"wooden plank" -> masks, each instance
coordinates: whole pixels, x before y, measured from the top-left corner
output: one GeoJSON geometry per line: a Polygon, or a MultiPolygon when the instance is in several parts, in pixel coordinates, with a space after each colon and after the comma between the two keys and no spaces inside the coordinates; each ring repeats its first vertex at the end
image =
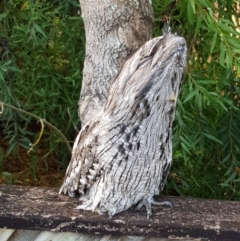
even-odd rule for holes
{"type": "Polygon", "coordinates": [[[9,240],[9,237],[13,234],[14,230],[10,229],[5,230],[7,229],[0,229],[0,241],[5,241],[9,240]]]}
{"type": "MultiPolygon", "coordinates": [[[[72,233],[66,232],[62,233],[58,232],[56,233],[50,232],[44,231],[46,232],[42,232],[34,241],[50,241],[48,240],[55,241],[97,241],[104,240],[104,238],[108,236],[107,235],[103,237],[102,236],[98,237],[95,236],[97,235],[84,235],[72,233]]],[[[109,239],[105,239],[107,241],[109,240],[110,241],[109,239]]]]}
{"type": "MultiPolygon", "coordinates": [[[[14,230],[14,231],[7,241],[31,241],[35,240],[35,238],[42,232],[40,231],[24,230],[14,230]]],[[[0,231],[5,231],[2,229],[0,229],[0,231]]],[[[0,237],[0,241],[2,241],[1,239],[0,237]]]]}
{"type": "MultiPolygon", "coordinates": [[[[0,229],[0,241],[55,241],[66,241],[64,240],[71,241],[167,241],[170,239],[154,238],[147,238],[136,236],[117,236],[109,234],[105,235],[87,234],[82,234],[70,232],[56,232],[44,231],[20,230],[4,229],[0,229]]],[[[174,239],[170,241],[179,241],[179,238],[178,240],[174,239]]],[[[190,240],[185,240],[184,238],[184,241],[192,241],[192,239],[190,240]]]]}
{"type": "Polygon", "coordinates": [[[176,197],[165,197],[160,200],[168,200],[172,202],[173,208],[163,207],[153,207],[153,216],[146,220],[146,213],[144,209],[134,213],[134,209],[118,214],[111,219],[106,216],[86,211],[80,211],[75,209],[78,203],[78,199],[72,198],[58,194],[58,190],[54,188],[44,188],[0,185],[0,192],[2,192],[0,199],[0,228],[38,230],[60,232],[73,232],[95,234],[129,235],[175,239],[185,239],[229,241],[240,241],[240,202],[197,199],[176,197]]]}

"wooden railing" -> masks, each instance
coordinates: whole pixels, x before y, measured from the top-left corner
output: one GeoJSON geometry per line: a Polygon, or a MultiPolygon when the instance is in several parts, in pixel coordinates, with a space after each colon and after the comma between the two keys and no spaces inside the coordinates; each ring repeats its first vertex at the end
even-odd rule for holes
{"type": "Polygon", "coordinates": [[[105,234],[138,236],[145,237],[166,238],[165,239],[199,240],[240,241],[240,202],[232,201],[225,201],[198,199],[177,197],[164,197],[160,200],[167,200],[172,202],[173,208],[153,206],[153,216],[147,220],[146,216],[146,212],[144,208],[135,212],[134,208],[116,215],[111,220],[107,216],[87,211],[80,211],[75,209],[78,203],[78,199],[58,194],[58,189],[54,188],[25,187],[20,186],[0,185],[0,228],[60,232],[74,232],[101,235],[105,234]]]}

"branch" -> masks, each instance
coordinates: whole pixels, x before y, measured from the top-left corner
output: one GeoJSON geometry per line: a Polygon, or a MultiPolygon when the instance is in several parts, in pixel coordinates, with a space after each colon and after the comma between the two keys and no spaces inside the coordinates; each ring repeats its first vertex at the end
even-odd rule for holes
{"type": "Polygon", "coordinates": [[[47,125],[50,128],[57,132],[61,137],[65,143],[70,153],[72,152],[72,150],[71,146],[70,146],[68,141],[62,132],[50,123],[44,119],[43,119],[39,117],[38,116],[26,111],[13,106],[5,103],[4,102],[0,102],[0,114],[2,114],[4,110],[4,106],[8,107],[17,111],[28,115],[34,118],[39,120],[41,123],[41,131],[39,136],[37,140],[34,144],[31,143],[30,145],[31,147],[28,152],[30,152],[35,145],[40,141],[44,128],[44,127],[43,123],[47,125]]]}

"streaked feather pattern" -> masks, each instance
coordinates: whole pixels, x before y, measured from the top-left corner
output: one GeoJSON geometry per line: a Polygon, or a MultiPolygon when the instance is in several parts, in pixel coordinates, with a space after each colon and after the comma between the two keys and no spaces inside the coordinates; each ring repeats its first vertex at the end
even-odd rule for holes
{"type": "Polygon", "coordinates": [[[146,43],[128,59],[120,73],[110,88],[108,99],[103,109],[90,121],[82,129],[75,141],[71,161],[66,172],[65,179],[59,193],[71,195],[80,194],[82,203],[78,208],[80,209],[97,211],[102,214],[106,212],[111,216],[119,212],[126,210],[138,202],[140,207],[145,204],[149,217],[151,213],[151,203],[156,204],[152,197],[157,194],[163,189],[169,170],[172,159],[171,128],[180,87],[186,64],[186,44],[184,38],[177,36],[165,31],[163,36],[152,39],[146,43]]]}

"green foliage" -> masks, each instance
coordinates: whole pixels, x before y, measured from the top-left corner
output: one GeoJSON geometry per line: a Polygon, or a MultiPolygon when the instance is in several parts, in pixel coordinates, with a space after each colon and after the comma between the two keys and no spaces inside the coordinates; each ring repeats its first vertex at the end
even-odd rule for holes
{"type": "Polygon", "coordinates": [[[240,199],[240,114],[239,109],[240,97],[240,33],[239,23],[232,20],[239,21],[237,14],[237,1],[229,1],[187,0],[179,2],[173,1],[164,1],[154,0],[154,5],[156,22],[154,31],[156,35],[160,35],[159,24],[165,15],[169,16],[174,30],[186,38],[188,45],[188,64],[177,109],[173,130],[173,144],[174,162],[169,180],[167,184],[167,192],[198,197],[221,199],[240,199]]]}
{"type": "MultiPolygon", "coordinates": [[[[74,124],[78,123],[77,110],[77,106],[80,90],[84,53],[84,42],[85,44],[83,23],[78,13],[79,7],[77,0],[34,1],[20,0],[13,0],[9,1],[1,1],[0,8],[0,101],[17,107],[45,119],[61,130],[68,139],[72,140],[74,136],[74,124]]],[[[4,108],[4,113],[0,116],[5,138],[9,140],[9,146],[6,155],[9,155],[12,151],[16,151],[20,146],[29,149],[29,144],[35,141],[41,129],[41,125],[36,123],[35,119],[9,108],[4,108]]],[[[46,130],[44,140],[48,144],[49,154],[53,151],[62,158],[59,158],[60,165],[66,165],[69,158],[69,153],[61,138],[57,134],[51,130],[46,130]]],[[[31,164],[33,171],[35,166],[31,164]]]]}

